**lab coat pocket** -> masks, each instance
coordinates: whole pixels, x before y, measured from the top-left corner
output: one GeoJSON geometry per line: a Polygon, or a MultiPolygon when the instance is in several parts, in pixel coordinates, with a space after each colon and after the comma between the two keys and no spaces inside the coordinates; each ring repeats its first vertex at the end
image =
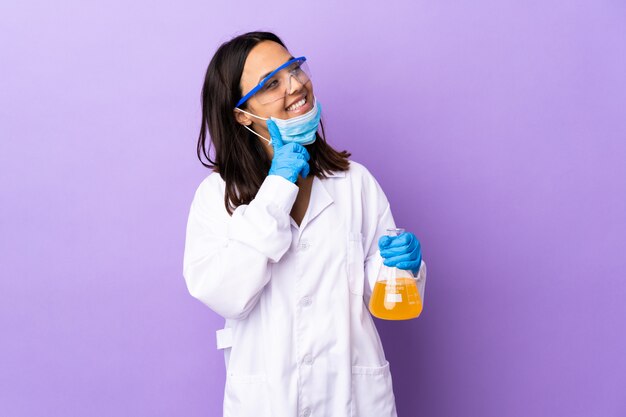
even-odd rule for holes
{"type": "Polygon", "coordinates": [[[352,384],[351,417],[397,417],[395,402],[395,398],[393,391],[389,362],[385,361],[385,365],[377,367],[352,366],[352,384]]]}
{"type": "Polygon", "coordinates": [[[263,417],[272,417],[272,413],[270,405],[268,384],[266,374],[243,374],[228,372],[227,374],[224,398],[224,417],[244,417],[248,416],[263,417]]]}
{"type": "Polygon", "coordinates": [[[363,295],[364,287],[364,255],[362,241],[362,233],[358,232],[349,232],[347,242],[347,271],[349,287],[350,292],[356,295],[363,295]]]}

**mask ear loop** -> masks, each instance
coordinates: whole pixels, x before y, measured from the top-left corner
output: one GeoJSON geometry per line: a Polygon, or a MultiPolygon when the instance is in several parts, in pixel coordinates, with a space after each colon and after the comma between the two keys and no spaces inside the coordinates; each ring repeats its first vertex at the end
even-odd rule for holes
{"type": "MultiPolygon", "coordinates": [[[[272,143],[271,139],[268,139],[259,134],[247,126],[245,125],[241,125],[245,128],[254,134],[263,139],[270,145],[272,144],[272,143]]],[[[238,108],[236,108],[236,109],[253,117],[255,117],[262,120],[267,120],[270,118],[266,118],[260,117],[250,113],[238,108]]]]}

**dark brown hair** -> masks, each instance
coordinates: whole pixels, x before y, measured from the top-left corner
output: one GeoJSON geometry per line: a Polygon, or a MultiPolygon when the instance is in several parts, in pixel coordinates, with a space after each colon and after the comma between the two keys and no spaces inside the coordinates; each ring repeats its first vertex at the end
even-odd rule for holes
{"type": "MultiPolygon", "coordinates": [[[[207,69],[201,95],[202,119],[197,148],[197,155],[203,165],[220,174],[226,185],[225,190],[224,203],[229,215],[240,205],[250,203],[256,195],[270,168],[271,161],[256,136],[236,121],[233,112],[236,104],[242,96],[240,81],[246,59],[252,48],[262,41],[273,41],[286,48],[285,44],[273,33],[256,31],[237,36],[219,47],[210,62],[207,69]],[[214,161],[210,156],[210,148],[211,142],[214,148],[214,161]],[[210,136],[209,150],[206,145],[207,129],[210,136]],[[203,162],[203,155],[209,163],[203,162]]],[[[334,171],[344,171],[348,169],[350,152],[345,151],[337,152],[326,141],[323,123],[320,122],[322,134],[316,133],[316,141],[305,146],[310,155],[310,174],[321,178],[334,171]]]]}

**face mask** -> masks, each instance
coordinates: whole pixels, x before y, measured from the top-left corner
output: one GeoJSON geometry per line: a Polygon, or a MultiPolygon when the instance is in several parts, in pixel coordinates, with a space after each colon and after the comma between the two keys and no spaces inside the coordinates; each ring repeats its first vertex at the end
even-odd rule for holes
{"type": "MultiPolygon", "coordinates": [[[[298,143],[302,145],[307,145],[315,142],[316,136],[321,116],[321,106],[314,96],[314,104],[311,110],[304,114],[290,119],[282,119],[270,117],[276,124],[284,143],[298,143]]],[[[244,125],[244,127],[270,144],[272,141],[260,135],[251,129],[244,125]]],[[[268,120],[268,118],[260,117],[240,109],[237,109],[251,116],[264,120],[268,120]]]]}

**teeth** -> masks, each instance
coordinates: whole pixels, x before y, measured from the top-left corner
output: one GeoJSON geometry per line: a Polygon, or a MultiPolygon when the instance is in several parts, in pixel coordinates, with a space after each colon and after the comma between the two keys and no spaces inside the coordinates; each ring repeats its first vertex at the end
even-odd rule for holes
{"type": "Polygon", "coordinates": [[[287,108],[287,111],[294,111],[298,109],[303,106],[306,102],[306,97],[304,98],[296,103],[295,103],[287,108]]]}

